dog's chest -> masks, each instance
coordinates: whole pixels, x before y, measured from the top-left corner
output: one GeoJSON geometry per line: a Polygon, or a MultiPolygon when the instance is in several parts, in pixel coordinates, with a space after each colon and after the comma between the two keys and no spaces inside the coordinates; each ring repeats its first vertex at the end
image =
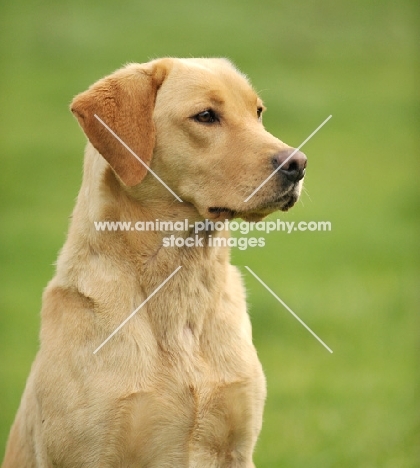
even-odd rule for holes
{"type": "MultiPolygon", "coordinates": [[[[199,358],[193,363],[189,361],[183,369],[182,361],[161,368],[155,379],[155,386],[147,391],[135,393],[130,398],[129,411],[132,416],[133,425],[129,433],[129,451],[142,467],[150,459],[160,461],[161,466],[193,467],[198,466],[231,466],[226,461],[233,457],[245,457],[240,448],[251,445],[256,429],[260,424],[260,415],[265,393],[264,377],[258,364],[254,360],[257,356],[248,356],[250,366],[246,371],[238,372],[236,377],[225,381],[219,372],[210,364],[199,358]],[[220,459],[220,464],[213,464],[216,459],[220,459]],[[206,459],[210,460],[208,465],[204,463],[206,459]],[[164,464],[170,460],[172,465],[164,464]]],[[[185,340],[192,340],[187,330],[185,340]]]]}
{"type": "MultiPolygon", "coordinates": [[[[231,267],[219,270],[214,276],[182,268],[120,331],[101,351],[100,360],[94,361],[101,371],[100,391],[97,384],[87,400],[98,397],[107,403],[99,416],[106,423],[103,430],[91,417],[86,423],[87,430],[97,438],[100,433],[100,438],[125,468],[147,466],[153,468],[199,468],[233,466],[225,460],[246,458],[245,451],[252,447],[261,424],[262,410],[265,394],[265,380],[252,341],[250,324],[240,277],[236,270],[231,267]],[[111,382],[109,386],[102,381],[111,382]]],[[[127,311],[145,300],[157,284],[146,284],[143,277],[143,288],[129,300],[134,303],[126,305],[127,311]]],[[[112,310],[120,310],[120,302],[112,310]]],[[[88,379],[97,380],[94,375],[88,379]]]]}
{"type": "Polygon", "coordinates": [[[249,321],[243,298],[237,293],[232,300],[229,295],[221,296],[218,304],[214,302],[207,309],[194,298],[194,304],[176,299],[172,303],[180,308],[168,327],[163,327],[163,322],[150,324],[155,329],[166,331],[162,334],[155,334],[158,349],[153,373],[148,380],[148,385],[131,395],[128,411],[132,415],[133,425],[129,435],[130,451],[142,467],[149,459],[161,460],[161,467],[168,460],[172,460],[172,466],[186,467],[201,466],[231,466],[223,461],[235,457],[245,457],[237,447],[251,447],[251,442],[260,424],[261,414],[265,393],[264,377],[250,336],[249,321]],[[201,314],[187,312],[194,306],[201,309],[201,314]],[[211,464],[216,458],[220,458],[220,465],[211,464]],[[209,458],[209,465],[202,461],[209,458]]]}

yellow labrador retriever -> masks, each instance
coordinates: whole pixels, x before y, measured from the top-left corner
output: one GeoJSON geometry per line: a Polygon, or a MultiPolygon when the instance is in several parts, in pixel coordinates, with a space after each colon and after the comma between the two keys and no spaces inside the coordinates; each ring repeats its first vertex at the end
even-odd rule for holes
{"type": "MultiPolygon", "coordinates": [[[[307,159],[300,151],[291,157],[292,149],[265,130],[260,119],[264,106],[244,76],[226,59],[162,59],[143,64],[131,64],[104,78],[74,99],[71,108],[88,138],[82,184],[66,242],[58,258],[56,275],[43,293],[41,343],[8,442],[3,468],[194,468],[254,468],[252,455],[260,431],[266,390],[265,379],[253,343],[240,273],[230,263],[228,246],[163,247],[163,239],[169,232],[153,231],[96,231],[95,221],[188,221],[190,226],[205,219],[222,220],[238,217],[255,222],[273,211],[290,209],[299,197],[307,159]],[[98,346],[137,308],[137,312],[97,351],[98,346]],[[246,203],[245,199],[276,169],[280,169],[246,203]],[[133,151],[129,152],[117,136],[133,151]],[[161,284],[181,266],[165,284],[161,284]]],[[[229,237],[228,231],[211,231],[212,236],[229,237]]],[[[176,232],[185,239],[191,232],[176,232]]],[[[201,232],[206,241],[211,232],[201,232]]]]}

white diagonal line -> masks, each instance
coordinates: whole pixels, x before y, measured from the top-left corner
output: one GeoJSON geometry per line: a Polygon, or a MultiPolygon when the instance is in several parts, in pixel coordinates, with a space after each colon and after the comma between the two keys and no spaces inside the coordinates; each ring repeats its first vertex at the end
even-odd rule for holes
{"type": "Polygon", "coordinates": [[[144,163],[138,155],[119,137],[96,113],[94,116],[112,135],[131,153],[149,172],[164,186],[165,186],[168,191],[171,192],[178,201],[183,202],[183,200],[164,182],[148,165],[144,163]]]}
{"type": "Polygon", "coordinates": [[[323,123],[318,126],[291,154],[287,157],[285,161],[270,174],[244,201],[245,203],[249,201],[261,188],[264,185],[274,176],[289,159],[293,157],[294,154],[300,150],[317,132],[331,119],[332,115],[331,115],[326,119],[325,119],[323,123]]]}
{"type": "Polygon", "coordinates": [[[321,343],[330,353],[334,353],[333,352],[325,343],[292,311],[288,305],[277,296],[248,266],[244,266],[265,288],[284,306],[302,325],[321,343]]]}
{"type": "Polygon", "coordinates": [[[182,267],[180,266],[168,276],[145,300],[122,322],[108,337],[93,353],[94,355],[115,335],[133,316],[152,298],[182,267]]]}

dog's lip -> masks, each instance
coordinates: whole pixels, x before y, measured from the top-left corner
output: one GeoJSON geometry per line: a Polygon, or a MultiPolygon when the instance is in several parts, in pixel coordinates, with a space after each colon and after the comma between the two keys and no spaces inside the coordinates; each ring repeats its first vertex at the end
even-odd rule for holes
{"type": "Polygon", "coordinates": [[[288,193],[280,196],[258,207],[249,210],[233,209],[226,206],[216,206],[207,208],[208,217],[212,219],[232,219],[236,217],[247,219],[257,218],[261,218],[275,211],[279,210],[285,212],[294,206],[298,199],[298,196],[293,193],[288,193]]]}
{"type": "Polygon", "coordinates": [[[275,205],[279,205],[279,209],[282,211],[287,211],[294,206],[298,199],[298,195],[292,192],[282,196],[277,199],[272,203],[275,205]]]}
{"type": "Polygon", "coordinates": [[[231,213],[235,212],[229,208],[225,207],[209,207],[208,210],[211,213],[218,214],[224,212],[233,212],[231,213]]]}
{"type": "Polygon", "coordinates": [[[208,218],[211,219],[217,219],[221,220],[228,219],[232,219],[235,217],[236,213],[235,211],[229,208],[225,207],[209,207],[208,209],[207,207],[208,218]]]}

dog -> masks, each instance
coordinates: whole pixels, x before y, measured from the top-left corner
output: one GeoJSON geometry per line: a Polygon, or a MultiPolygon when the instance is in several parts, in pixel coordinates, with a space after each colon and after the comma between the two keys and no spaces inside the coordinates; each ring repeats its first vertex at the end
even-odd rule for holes
{"type": "MultiPolygon", "coordinates": [[[[7,445],[3,468],[188,468],[254,468],[253,452],[261,428],[266,389],[265,377],[253,345],[250,320],[246,310],[244,289],[238,269],[231,265],[227,246],[163,247],[163,238],[168,232],[99,231],[94,228],[95,221],[188,221],[188,227],[204,220],[221,221],[237,218],[255,222],[277,210],[286,211],[296,203],[301,191],[307,158],[264,130],[262,122],[263,103],[244,76],[226,59],[186,59],[164,58],[141,64],[130,64],[93,84],[88,90],[76,96],[70,107],[87,137],[83,181],[72,216],[68,236],[57,261],[56,273],[43,294],[40,348],[34,362],[7,445]],[[277,171],[252,197],[245,201],[272,172],[277,171]]],[[[201,235],[229,238],[228,230],[208,230],[201,235]]],[[[177,232],[187,238],[192,232],[177,232]]]]}

